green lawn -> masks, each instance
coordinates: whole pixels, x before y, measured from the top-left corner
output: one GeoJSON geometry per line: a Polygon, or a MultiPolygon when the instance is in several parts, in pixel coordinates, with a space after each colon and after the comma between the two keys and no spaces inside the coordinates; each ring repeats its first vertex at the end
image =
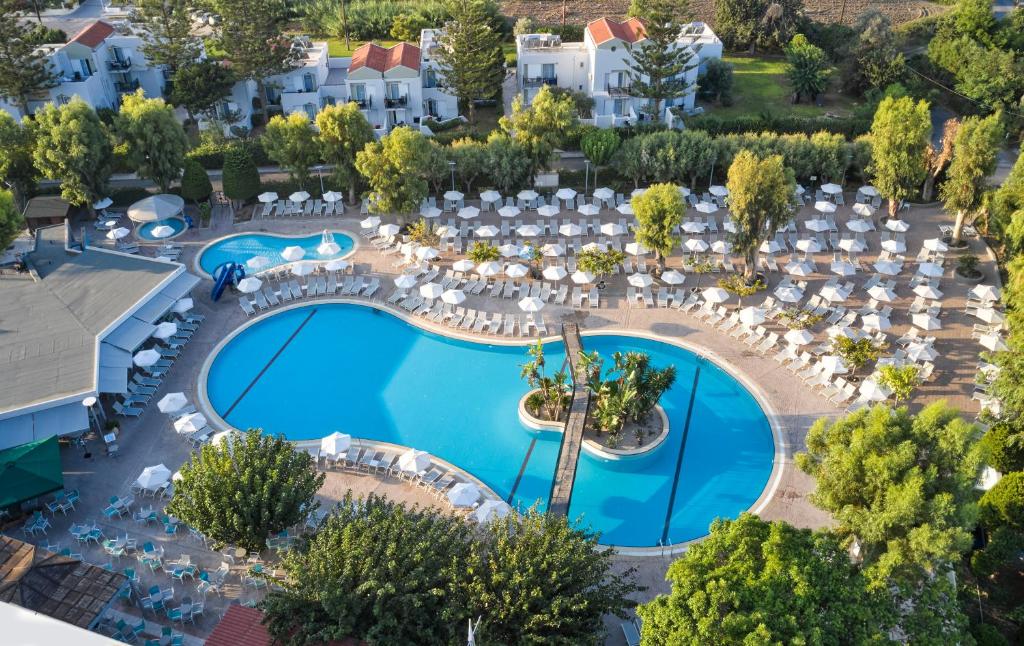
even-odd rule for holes
{"type": "MultiPolygon", "coordinates": [[[[343,38],[332,37],[327,39],[328,45],[328,53],[330,57],[350,57],[353,51],[367,42],[367,41],[350,40],[351,47],[347,49],[343,38]]],[[[389,48],[401,41],[393,40],[374,40],[373,42],[382,47],[389,48]]]]}
{"type": "Polygon", "coordinates": [[[806,103],[795,105],[791,103],[791,90],[785,74],[785,61],[781,58],[769,58],[742,56],[725,56],[724,60],[734,65],[734,103],[731,107],[705,106],[709,113],[722,117],[755,116],[767,111],[780,116],[786,114],[801,117],[821,116],[828,113],[844,116],[849,116],[852,103],[849,99],[831,91],[823,98],[823,108],[806,103]]]}

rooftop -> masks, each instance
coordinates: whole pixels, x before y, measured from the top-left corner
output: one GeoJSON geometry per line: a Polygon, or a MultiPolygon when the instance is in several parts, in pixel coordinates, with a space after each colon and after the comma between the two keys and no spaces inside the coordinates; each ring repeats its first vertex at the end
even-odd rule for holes
{"type": "Polygon", "coordinates": [[[617,22],[603,17],[587,24],[586,28],[596,45],[600,45],[614,39],[618,39],[628,43],[634,43],[644,39],[644,28],[642,22],[636,18],[631,18],[623,22],[617,22]]]}
{"type": "Polygon", "coordinates": [[[97,47],[108,37],[116,31],[113,26],[103,21],[97,21],[85,27],[69,39],[68,43],[77,43],[93,49],[97,47]]]}
{"type": "Polygon", "coordinates": [[[353,52],[350,72],[366,67],[383,73],[400,66],[419,71],[420,67],[420,58],[421,52],[419,47],[406,43],[400,43],[389,48],[385,48],[373,43],[366,43],[353,52]]]}

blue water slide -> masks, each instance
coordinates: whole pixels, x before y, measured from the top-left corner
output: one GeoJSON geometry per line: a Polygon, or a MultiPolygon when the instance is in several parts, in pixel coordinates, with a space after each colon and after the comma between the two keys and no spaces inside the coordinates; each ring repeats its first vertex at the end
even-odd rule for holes
{"type": "Polygon", "coordinates": [[[240,280],[245,277],[245,271],[243,265],[231,261],[220,264],[213,272],[214,286],[211,295],[212,300],[216,302],[221,296],[229,284],[235,284],[240,280]]]}

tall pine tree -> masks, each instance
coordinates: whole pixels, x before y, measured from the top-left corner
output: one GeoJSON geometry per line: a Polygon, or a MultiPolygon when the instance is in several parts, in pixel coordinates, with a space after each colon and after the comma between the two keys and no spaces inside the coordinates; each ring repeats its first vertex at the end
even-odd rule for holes
{"type": "Polygon", "coordinates": [[[435,55],[439,66],[439,86],[458,97],[459,105],[467,110],[469,122],[475,122],[475,99],[492,99],[500,91],[503,78],[503,56],[501,48],[501,34],[492,27],[483,0],[471,0],[452,12],[454,19],[446,23],[435,55]]]}
{"type": "Polygon", "coordinates": [[[190,0],[135,0],[131,18],[132,22],[142,27],[143,43],[140,50],[152,64],[166,66],[172,74],[184,66],[197,60],[202,50],[200,39],[193,33],[190,0]]]}
{"type": "Polygon", "coordinates": [[[31,30],[28,24],[23,22],[19,15],[20,3],[15,0],[0,0],[0,97],[17,105],[23,115],[28,115],[28,99],[29,95],[55,86],[55,78],[45,57],[38,50],[38,46],[31,37],[31,30]]]}
{"type": "Polygon", "coordinates": [[[688,19],[690,13],[688,0],[640,0],[630,9],[644,25],[644,39],[629,47],[633,61],[627,64],[633,96],[649,99],[651,106],[652,119],[659,122],[664,103],[692,91],[684,76],[696,66],[693,51],[678,42],[680,36],[687,27],[680,21],[688,19]]]}

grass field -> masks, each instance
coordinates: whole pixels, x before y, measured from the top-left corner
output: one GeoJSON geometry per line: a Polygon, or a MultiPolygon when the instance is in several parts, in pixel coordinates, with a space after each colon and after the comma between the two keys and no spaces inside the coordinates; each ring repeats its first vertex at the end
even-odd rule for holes
{"type": "MultiPolygon", "coordinates": [[[[338,38],[332,37],[327,39],[328,45],[328,55],[331,57],[350,57],[353,51],[367,42],[367,41],[350,40],[350,48],[345,48],[345,43],[343,38],[338,38]]],[[[396,45],[399,41],[393,40],[374,40],[376,44],[386,48],[396,45]]]]}
{"type": "Polygon", "coordinates": [[[785,74],[785,64],[784,59],[741,56],[727,56],[723,59],[734,65],[734,104],[728,107],[712,106],[707,108],[710,113],[723,117],[756,116],[766,111],[779,115],[787,114],[800,117],[822,116],[827,113],[848,117],[852,104],[850,100],[834,92],[827,93],[822,100],[822,107],[806,103],[795,105],[791,103],[791,89],[785,74]]]}

